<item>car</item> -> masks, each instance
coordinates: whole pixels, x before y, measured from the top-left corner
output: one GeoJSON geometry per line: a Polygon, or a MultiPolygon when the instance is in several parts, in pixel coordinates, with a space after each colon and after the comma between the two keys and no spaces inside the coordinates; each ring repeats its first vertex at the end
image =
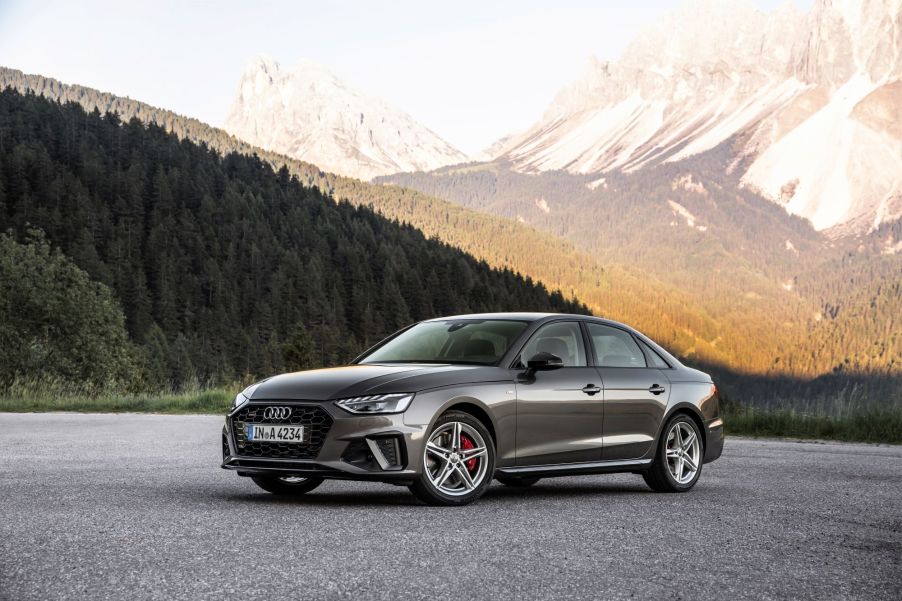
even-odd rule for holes
{"type": "Polygon", "coordinates": [[[406,486],[423,502],[433,505],[465,505],[478,499],[495,479],[503,485],[526,488],[544,478],[622,472],[639,473],[653,491],[686,492],[698,482],[703,465],[720,457],[723,446],[723,422],[718,391],[710,375],[686,366],[652,340],[622,323],[584,315],[532,313],[491,313],[437,318],[418,322],[381,341],[346,366],[278,375],[251,385],[235,397],[222,433],[222,467],[252,479],[261,489],[277,495],[295,496],[310,492],[327,479],[368,480],[406,486]]]}

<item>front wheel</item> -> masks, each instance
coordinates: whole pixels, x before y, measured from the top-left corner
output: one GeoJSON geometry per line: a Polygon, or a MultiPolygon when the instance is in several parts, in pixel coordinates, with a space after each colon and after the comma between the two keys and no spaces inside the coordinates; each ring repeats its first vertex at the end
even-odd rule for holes
{"type": "Polygon", "coordinates": [[[669,420],[663,432],[654,461],[650,469],[643,473],[644,480],[654,490],[660,492],[684,492],[690,490],[698,480],[702,469],[703,447],[698,427],[692,419],[680,413],[669,420]]]}
{"type": "Polygon", "coordinates": [[[279,496],[299,496],[311,491],[318,487],[323,482],[323,478],[310,478],[298,476],[255,476],[251,478],[259,487],[266,491],[279,496]]]}
{"type": "Polygon", "coordinates": [[[495,456],[494,444],[490,434],[483,424],[472,416],[461,412],[449,412],[439,417],[428,436],[424,445],[422,474],[409,488],[416,497],[427,504],[453,506],[466,505],[478,499],[488,487],[494,472],[495,456]]]}

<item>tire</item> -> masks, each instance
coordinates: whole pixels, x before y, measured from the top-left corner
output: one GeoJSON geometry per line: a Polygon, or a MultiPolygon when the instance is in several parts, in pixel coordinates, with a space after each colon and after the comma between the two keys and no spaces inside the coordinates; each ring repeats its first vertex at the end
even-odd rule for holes
{"type": "Polygon", "coordinates": [[[652,466],[642,474],[647,486],[658,492],[685,492],[693,488],[701,473],[704,448],[700,432],[694,420],[684,414],[677,414],[670,419],[663,430],[652,466]],[[674,453],[678,443],[682,443],[683,454],[674,453]],[[688,434],[694,435],[694,439],[689,440],[688,434]],[[682,474],[679,480],[675,475],[682,474]],[[693,464],[696,469],[691,472],[693,464]],[[679,439],[675,433],[679,431],[679,439]]]}
{"type": "Polygon", "coordinates": [[[251,478],[261,489],[278,496],[299,496],[307,493],[315,489],[323,482],[323,478],[303,478],[291,476],[255,476],[251,478]]]}
{"type": "Polygon", "coordinates": [[[495,453],[494,442],[487,428],[478,420],[469,414],[450,410],[438,418],[430,431],[423,449],[423,471],[409,488],[418,499],[427,504],[441,506],[461,506],[471,503],[480,497],[490,485],[495,465],[495,453]]]}
{"type": "Polygon", "coordinates": [[[504,485],[510,487],[523,488],[532,486],[541,480],[541,478],[535,477],[499,477],[495,480],[504,485]]]}

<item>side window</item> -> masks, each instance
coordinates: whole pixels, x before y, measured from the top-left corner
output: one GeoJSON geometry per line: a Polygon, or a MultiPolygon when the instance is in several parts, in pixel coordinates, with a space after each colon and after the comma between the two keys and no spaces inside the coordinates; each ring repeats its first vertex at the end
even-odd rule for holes
{"type": "Polygon", "coordinates": [[[665,369],[671,368],[666,361],[653,349],[649,345],[644,342],[640,340],[640,343],[645,351],[648,357],[650,357],[652,366],[656,368],[665,369]]]}
{"type": "Polygon", "coordinates": [[[628,333],[620,329],[599,324],[587,323],[588,331],[594,347],[599,367],[647,367],[645,357],[633,337],[628,333]]]}
{"type": "Polygon", "coordinates": [[[563,360],[564,367],[583,367],[587,366],[585,347],[578,322],[555,322],[541,327],[528,342],[521,353],[521,363],[525,364],[527,360],[536,354],[542,352],[550,353],[559,357],[563,360]]]}

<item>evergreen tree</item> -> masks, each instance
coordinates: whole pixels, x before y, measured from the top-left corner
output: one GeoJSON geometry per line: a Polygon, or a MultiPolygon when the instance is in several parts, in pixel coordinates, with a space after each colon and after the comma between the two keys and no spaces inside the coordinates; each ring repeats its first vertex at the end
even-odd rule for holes
{"type": "Polygon", "coordinates": [[[282,356],[284,360],[286,368],[292,371],[298,371],[311,368],[322,364],[321,358],[317,356],[316,345],[314,340],[303,323],[298,322],[291,332],[282,347],[282,356]]]}

